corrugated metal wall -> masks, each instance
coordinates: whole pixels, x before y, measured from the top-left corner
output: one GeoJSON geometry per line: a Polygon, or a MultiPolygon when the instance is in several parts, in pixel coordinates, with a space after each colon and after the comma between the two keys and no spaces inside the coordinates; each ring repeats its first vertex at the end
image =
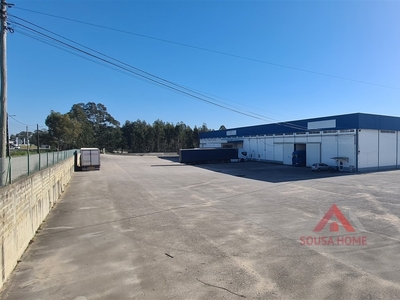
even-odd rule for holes
{"type": "MultiPolygon", "coordinates": [[[[279,163],[288,165],[292,165],[292,153],[297,148],[296,145],[300,145],[299,147],[306,150],[307,162],[307,166],[311,166],[314,163],[322,162],[331,165],[336,165],[336,161],[331,157],[346,157],[350,160],[344,163],[344,169],[348,169],[352,166],[356,167],[356,130],[346,130],[345,132],[335,131],[312,133],[297,134],[289,135],[279,135],[252,137],[243,138],[243,148],[248,154],[248,159],[256,161],[261,161],[279,163]]],[[[201,139],[201,144],[207,147],[213,147],[219,139],[201,139]]]]}
{"type": "Polygon", "coordinates": [[[399,131],[380,130],[360,129],[358,133],[359,137],[359,146],[358,150],[359,166],[360,171],[364,170],[369,171],[392,169],[399,168],[400,166],[400,142],[399,138],[400,134],[399,131]]]}

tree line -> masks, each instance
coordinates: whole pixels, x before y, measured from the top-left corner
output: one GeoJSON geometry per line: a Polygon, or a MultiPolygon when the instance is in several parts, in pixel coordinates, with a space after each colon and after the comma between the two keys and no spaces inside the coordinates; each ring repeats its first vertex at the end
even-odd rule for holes
{"type": "MultiPolygon", "coordinates": [[[[159,120],[149,123],[143,120],[127,121],[121,126],[119,122],[108,112],[106,107],[100,103],[89,102],[85,104],[83,103],[74,104],[69,112],[63,114],[59,112],[51,111],[44,122],[49,129],[32,132],[28,132],[28,137],[31,144],[38,144],[37,137],[40,145],[48,145],[59,150],[72,149],[86,147],[104,148],[108,151],[125,151],[135,153],[160,152],[176,152],[183,148],[194,148],[199,146],[199,133],[210,131],[205,123],[201,126],[191,127],[182,122],[176,124],[159,120]]],[[[21,132],[13,137],[18,137],[21,142],[26,136],[26,132],[21,132]]],[[[224,129],[223,124],[220,129],[224,129]]]]}

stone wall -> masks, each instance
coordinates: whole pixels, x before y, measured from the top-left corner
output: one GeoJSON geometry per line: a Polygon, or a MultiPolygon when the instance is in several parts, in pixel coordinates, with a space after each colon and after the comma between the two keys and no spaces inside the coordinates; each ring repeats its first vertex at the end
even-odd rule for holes
{"type": "Polygon", "coordinates": [[[37,230],[55,203],[64,191],[74,172],[74,158],[72,157],[59,163],[27,177],[21,179],[9,185],[0,188],[0,235],[1,241],[0,254],[0,287],[3,285],[15,267],[18,261],[34,236],[37,230]]]}

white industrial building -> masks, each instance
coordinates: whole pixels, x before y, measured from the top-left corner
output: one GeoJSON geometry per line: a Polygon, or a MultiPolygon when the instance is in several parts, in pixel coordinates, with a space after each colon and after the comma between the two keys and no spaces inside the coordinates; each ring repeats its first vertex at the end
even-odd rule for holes
{"type": "Polygon", "coordinates": [[[338,165],[341,170],[360,172],[395,169],[400,167],[400,117],[385,116],[359,113],[351,114],[317,118],[246,127],[223,130],[213,131],[200,134],[200,147],[204,148],[213,147],[230,147],[243,148],[249,160],[270,162],[291,165],[293,152],[297,150],[306,150],[306,165],[310,166],[314,163],[326,163],[330,165],[338,165]]]}

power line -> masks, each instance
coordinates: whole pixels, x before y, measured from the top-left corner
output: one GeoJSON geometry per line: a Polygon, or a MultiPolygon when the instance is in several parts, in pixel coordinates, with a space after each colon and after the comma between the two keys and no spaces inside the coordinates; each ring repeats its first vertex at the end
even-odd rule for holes
{"type": "Polygon", "coordinates": [[[55,15],[22,8],[16,6],[15,8],[26,11],[47,16],[64,20],[77,23],[109,30],[113,31],[145,38],[167,43],[213,53],[221,55],[228,56],[241,59],[260,63],[274,66],[293,70],[328,77],[343,80],[359,83],[381,87],[391,89],[400,90],[400,88],[359,80],[346,77],[329,74],[301,68],[280,64],[258,59],[248,57],[206,48],[173,41],[164,39],[141,34],[133,32],[102,25],[96,24],[60,16],[55,15]]]}
{"type": "MultiPolygon", "coordinates": [[[[50,41],[52,45],[56,44],[66,48],[83,54],[107,64],[125,71],[145,79],[153,83],[160,85],[164,87],[186,95],[209,104],[222,108],[250,117],[258,119],[262,121],[269,121],[271,118],[252,112],[241,111],[236,108],[228,107],[224,105],[216,103],[214,101],[221,102],[219,101],[207,96],[193,90],[164,79],[120,61],[102,53],[78,43],[64,37],[16,16],[12,16],[14,17],[47,32],[67,40],[104,57],[102,57],[81,49],[30,27],[15,21],[13,23],[34,34],[35,34],[35,40],[39,35],[41,41],[49,42],[50,41]],[[116,62],[113,62],[108,59],[110,59],[116,62]]],[[[277,123],[280,125],[290,127],[299,130],[304,130],[304,128],[294,124],[286,123],[277,123]]]]}
{"type": "MultiPolygon", "coordinates": [[[[21,34],[49,45],[77,56],[90,61],[94,63],[99,64],[126,75],[133,76],[125,71],[115,67],[109,65],[103,64],[101,62],[91,59],[62,47],[53,42],[47,40],[38,35],[30,34],[16,30],[21,34]]],[[[306,129],[295,124],[288,122],[283,122],[273,118],[269,117],[253,112],[246,110],[243,111],[260,117],[263,119],[256,118],[260,120],[269,122],[273,121],[277,123],[281,123],[285,126],[302,130],[306,129]]],[[[197,91],[193,90],[196,93],[205,97],[221,103],[226,104],[224,102],[216,100],[216,99],[206,95],[202,91],[203,95],[197,91]]],[[[226,99],[224,100],[238,104],[244,105],[241,103],[226,99]]],[[[218,96],[212,95],[215,97],[222,98],[218,96]]],[[[156,83],[150,82],[152,85],[156,83]]],[[[253,107],[252,108],[258,109],[260,108],[253,107]]],[[[181,86],[186,89],[188,88],[181,86]]],[[[142,77],[138,79],[143,79],[142,77]]],[[[110,56],[105,56],[108,57],[110,56]]]]}
{"type": "MultiPolygon", "coordinates": [[[[14,23],[39,35],[51,40],[54,47],[54,42],[57,42],[63,45],[100,60],[101,61],[110,64],[115,67],[123,69],[123,70],[136,75],[142,77],[155,83],[174,90],[180,92],[189,96],[208,103],[219,107],[224,108],[237,113],[264,121],[270,121],[267,119],[273,120],[273,119],[256,113],[250,112],[247,113],[239,110],[230,108],[213,102],[216,100],[192,90],[169,81],[161,78],[152,74],[139,69],[127,64],[87,47],[68,39],[54,33],[48,30],[43,28],[46,31],[61,37],[74,43],[91,50],[101,55],[112,59],[113,60],[139,71],[156,78],[158,80],[152,79],[132,71],[126,68],[94,55],[54,38],[40,32],[22,24],[15,21],[14,23]],[[168,85],[171,84],[184,89],[189,92],[184,92],[168,85]],[[169,84],[160,83],[156,80],[164,81],[169,84]],[[188,93],[194,93],[199,95],[203,97],[201,97],[196,96],[188,93]],[[207,100],[203,98],[204,97],[211,99],[212,101],[207,100]]],[[[294,124],[282,122],[277,124],[299,130],[304,130],[305,128],[294,124]]],[[[41,27],[29,22],[31,24],[37,27],[41,27]]],[[[43,41],[43,37],[39,40],[43,41]]],[[[18,19],[25,20],[20,18],[18,19]]]]}
{"type": "Polygon", "coordinates": [[[21,128],[25,128],[27,127],[17,123],[15,123],[11,121],[9,121],[9,124],[13,126],[14,127],[21,128]]]}
{"type": "Polygon", "coordinates": [[[65,47],[63,47],[55,42],[47,39],[37,34],[31,33],[30,34],[28,30],[25,31],[18,29],[15,30],[20,34],[38,41],[66,52],[81,58],[92,62],[109,68],[113,70],[121,73],[127,75],[127,73],[119,69],[105,64],[90,58],[81,54],[77,52],[74,52],[65,47]]]}
{"type": "MultiPolygon", "coordinates": [[[[206,95],[202,92],[198,92],[198,91],[192,89],[188,89],[187,87],[173,83],[173,82],[166,80],[160,77],[154,75],[143,70],[121,61],[105,54],[95,50],[94,49],[83,45],[79,43],[65,37],[49,30],[35,24],[26,20],[13,15],[10,15],[15,18],[23,21],[38,28],[68,41],[80,46],[93,52],[101,55],[109,59],[111,59],[115,61],[131,68],[137,70],[146,74],[154,77],[163,81],[179,86],[179,87],[196,93],[204,97],[212,99],[212,98],[206,95]]],[[[252,114],[257,115],[261,117],[266,118],[265,116],[255,113],[251,112],[252,114]]],[[[217,101],[226,104],[224,102],[214,99],[212,100],[217,101]]],[[[269,119],[274,121],[278,121],[277,120],[267,117],[269,119]]],[[[242,105],[243,104],[235,102],[238,104],[242,105]]],[[[231,101],[229,102],[233,102],[235,101],[231,101]]]]}
{"type": "Polygon", "coordinates": [[[8,115],[8,117],[12,119],[18,123],[22,125],[30,127],[31,126],[36,126],[36,124],[34,125],[29,125],[19,121],[12,116],[13,115],[8,115]]]}

